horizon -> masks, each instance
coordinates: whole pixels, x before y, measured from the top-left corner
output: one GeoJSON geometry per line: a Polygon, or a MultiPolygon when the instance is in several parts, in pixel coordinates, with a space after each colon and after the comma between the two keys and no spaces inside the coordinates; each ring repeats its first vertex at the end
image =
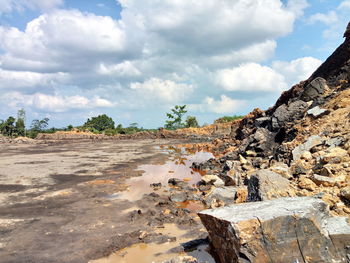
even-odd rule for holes
{"type": "Polygon", "coordinates": [[[17,114],[18,109],[24,108],[27,114],[27,129],[33,119],[50,118],[50,127],[81,126],[87,119],[102,114],[106,114],[125,127],[134,122],[145,128],[156,128],[164,126],[167,112],[176,105],[188,105],[188,115],[196,116],[202,126],[226,115],[245,115],[255,108],[266,109],[273,104],[283,91],[302,80],[307,79],[328,56],[342,43],[350,9],[350,0],[331,1],[327,0],[295,0],[283,1],[275,0],[247,1],[209,0],[204,4],[193,1],[143,1],[141,6],[134,0],[93,0],[88,2],[77,0],[35,0],[23,1],[5,0],[0,5],[0,103],[1,107],[0,120],[17,114]]]}

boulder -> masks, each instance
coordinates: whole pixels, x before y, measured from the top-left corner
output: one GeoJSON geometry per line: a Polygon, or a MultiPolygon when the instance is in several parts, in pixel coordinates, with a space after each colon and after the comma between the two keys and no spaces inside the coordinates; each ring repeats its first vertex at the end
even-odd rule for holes
{"type": "Polygon", "coordinates": [[[291,102],[288,106],[284,104],[278,107],[273,114],[272,121],[272,127],[274,130],[278,130],[279,128],[284,127],[286,123],[295,120],[302,118],[308,107],[308,104],[304,101],[300,100],[296,100],[298,101],[291,102]]]}
{"type": "Polygon", "coordinates": [[[314,136],[310,136],[306,141],[306,142],[296,147],[292,152],[294,161],[299,160],[305,151],[309,151],[310,150],[314,147],[316,146],[324,143],[324,139],[317,135],[312,135],[314,136]]]}
{"type": "Polygon", "coordinates": [[[209,233],[210,241],[222,263],[268,263],[273,262],[278,263],[313,262],[347,262],[347,248],[350,244],[350,227],[344,218],[331,218],[327,212],[327,205],[320,199],[309,197],[299,197],[297,198],[283,198],[261,202],[238,204],[210,210],[205,210],[199,213],[199,217],[209,233]]]}
{"type": "Polygon", "coordinates": [[[208,185],[213,185],[217,187],[220,187],[225,185],[224,181],[217,176],[218,175],[212,175],[209,174],[202,176],[201,181],[200,180],[199,184],[208,185]]]}
{"type": "Polygon", "coordinates": [[[310,178],[315,184],[319,185],[328,186],[328,187],[330,186],[334,186],[336,183],[337,182],[336,179],[325,176],[317,175],[315,174],[310,178]]]}
{"type": "Polygon", "coordinates": [[[346,187],[348,188],[343,188],[340,193],[341,197],[342,197],[348,200],[349,202],[350,200],[350,187],[346,187]]]}
{"type": "Polygon", "coordinates": [[[211,204],[214,202],[220,201],[224,203],[224,205],[233,204],[235,201],[236,194],[237,190],[236,187],[218,187],[205,196],[204,201],[204,202],[207,206],[211,207],[211,204]]]}
{"type": "Polygon", "coordinates": [[[318,106],[315,107],[307,111],[307,114],[313,116],[311,117],[317,118],[330,113],[329,112],[329,111],[325,109],[323,109],[318,106]]]}
{"type": "Polygon", "coordinates": [[[172,193],[169,198],[173,202],[183,202],[187,200],[188,200],[188,196],[187,193],[183,192],[175,192],[177,193],[172,193]]]}
{"type": "Polygon", "coordinates": [[[320,97],[324,94],[326,89],[328,88],[326,80],[322,78],[318,77],[319,78],[314,79],[305,89],[301,95],[301,100],[305,101],[306,102],[318,99],[320,97]]]}
{"type": "Polygon", "coordinates": [[[321,157],[322,162],[325,163],[340,163],[344,161],[344,157],[345,158],[349,156],[347,151],[339,147],[334,147],[336,148],[331,148],[325,155],[321,157]]]}
{"type": "Polygon", "coordinates": [[[258,171],[252,175],[248,181],[248,194],[247,201],[250,202],[269,200],[270,199],[288,195],[287,192],[289,190],[290,182],[279,174],[267,169],[263,169],[258,171]]]}

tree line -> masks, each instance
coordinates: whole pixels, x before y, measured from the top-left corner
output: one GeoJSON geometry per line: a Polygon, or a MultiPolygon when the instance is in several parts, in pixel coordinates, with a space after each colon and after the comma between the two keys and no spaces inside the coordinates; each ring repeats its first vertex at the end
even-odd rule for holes
{"type": "MultiPolygon", "coordinates": [[[[11,116],[4,120],[0,120],[0,133],[5,136],[14,137],[25,136],[35,138],[38,133],[53,133],[57,131],[70,131],[74,129],[78,131],[89,131],[98,134],[112,135],[121,134],[130,134],[142,131],[155,131],[158,129],[145,129],[142,127],[138,127],[138,123],[132,123],[127,127],[123,127],[120,123],[116,126],[113,119],[105,114],[99,115],[95,117],[89,118],[87,120],[83,125],[75,127],[71,125],[61,129],[53,128],[48,129],[49,123],[49,118],[37,119],[32,121],[29,129],[26,129],[25,125],[26,121],[26,113],[24,109],[20,109],[17,113],[17,118],[11,116]]],[[[170,113],[166,113],[167,119],[164,126],[166,129],[173,130],[192,127],[196,128],[200,126],[195,116],[188,116],[184,118],[187,112],[186,105],[177,105],[172,108],[170,113]]],[[[215,123],[219,123],[228,122],[237,119],[242,118],[242,116],[225,116],[216,120],[215,123]]]]}

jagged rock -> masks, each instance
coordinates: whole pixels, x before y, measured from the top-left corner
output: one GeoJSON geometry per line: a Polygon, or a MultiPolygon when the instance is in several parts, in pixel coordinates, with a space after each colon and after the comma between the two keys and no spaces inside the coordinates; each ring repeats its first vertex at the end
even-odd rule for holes
{"type": "Polygon", "coordinates": [[[298,101],[291,102],[288,106],[284,104],[278,107],[273,114],[272,121],[272,127],[274,130],[278,130],[279,128],[284,127],[287,122],[291,122],[294,120],[300,119],[304,114],[308,108],[308,104],[305,102],[301,100],[296,100],[298,101]]]}
{"type": "Polygon", "coordinates": [[[170,260],[163,261],[160,263],[198,263],[197,259],[191,256],[181,256],[174,258],[170,260]]]}
{"type": "Polygon", "coordinates": [[[287,164],[281,163],[277,162],[279,163],[276,163],[272,166],[269,169],[274,172],[279,174],[283,177],[287,179],[291,179],[293,177],[291,173],[290,169],[287,164]]]}
{"type": "Polygon", "coordinates": [[[339,147],[337,147],[330,149],[325,155],[321,157],[322,162],[325,163],[340,163],[344,161],[344,158],[349,156],[347,151],[339,147]]]}
{"type": "Polygon", "coordinates": [[[217,187],[220,187],[225,185],[224,181],[220,179],[217,175],[211,175],[210,174],[202,176],[200,183],[200,184],[209,185],[213,185],[217,187]]]}
{"type": "Polygon", "coordinates": [[[323,116],[330,113],[329,112],[329,111],[325,109],[323,109],[318,106],[315,107],[307,111],[307,114],[313,116],[315,118],[317,118],[323,116]]]}
{"type": "Polygon", "coordinates": [[[343,37],[347,39],[350,38],[350,21],[347,26],[346,31],[344,33],[343,37]]]}
{"type": "Polygon", "coordinates": [[[314,174],[311,178],[311,180],[317,184],[317,185],[330,186],[334,186],[336,183],[337,182],[336,179],[324,176],[314,174]]]}
{"type": "Polygon", "coordinates": [[[340,193],[342,197],[350,201],[350,187],[346,187],[348,188],[343,188],[340,193]]]}
{"type": "Polygon", "coordinates": [[[299,160],[302,155],[305,151],[308,151],[314,147],[323,143],[324,141],[321,137],[317,135],[313,135],[308,138],[306,142],[296,147],[292,152],[294,161],[299,160]]]}
{"type": "Polygon", "coordinates": [[[236,201],[235,200],[237,189],[236,187],[220,187],[216,188],[206,196],[205,195],[204,202],[205,204],[210,207],[212,203],[218,201],[222,201],[225,205],[232,204],[236,201]]]}
{"type": "Polygon", "coordinates": [[[346,141],[347,140],[343,137],[335,137],[325,141],[325,145],[329,146],[329,148],[333,148],[343,145],[346,141]]]}
{"type": "Polygon", "coordinates": [[[300,176],[299,180],[298,185],[301,189],[305,189],[309,191],[315,191],[315,190],[317,186],[314,182],[305,176],[300,176]]]}
{"type": "Polygon", "coordinates": [[[269,126],[271,121],[271,117],[261,117],[256,119],[255,119],[254,123],[256,127],[260,127],[265,128],[269,126]]]}
{"type": "Polygon", "coordinates": [[[310,101],[317,99],[323,95],[325,91],[328,87],[327,85],[327,81],[324,79],[319,77],[311,81],[311,82],[305,89],[301,96],[301,98],[302,100],[307,102],[310,101]]]}
{"type": "Polygon", "coordinates": [[[239,204],[229,206],[211,210],[206,210],[199,213],[199,217],[209,233],[210,240],[222,263],[268,263],[272,262],[281,263],[304,262],[347,262],[347,253],[346,248],[350,243],[350,227],[344,218],[331,218],[327,212],[327,206],[322,200],[308,197],[300,198],[283,198],[269,201],[239,204]]]}
{"type": "Polygon", "coordinates": [[[307,174],[307,173],[309,170],[306,163],[300,160],[298,160],[292,164],[291,169],[292,174],[297,176],[298,175],[303,174],[307,174]]]}
{"type": "Polygon", "coordinates": [[[289,188],[290,184],[289,180],[274,172],[265,168],[264,170],[260,170],[251,176],[248,182],[248,194],[247,201],[249,202],[262,201],[287,195],[287,191],[289,188]]]}

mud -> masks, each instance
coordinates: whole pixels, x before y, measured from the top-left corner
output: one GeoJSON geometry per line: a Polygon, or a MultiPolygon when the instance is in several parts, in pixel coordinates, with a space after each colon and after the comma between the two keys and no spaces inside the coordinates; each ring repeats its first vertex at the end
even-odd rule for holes
{"type": "MultiPolygon", "coordinates": [[[[129,192],[133,189],[131,182],[142,175],[153,165],[160,165],[160,167],[177,162],[176,167],[166,168],[170,176],[176,177],[176,170],[183,161],[186,168],[192,159],[183,160],[176,154],[170,154],[167,146],[187,142],[171,140],[134,140],[128,141],[71,142],[46,145],[26,145],[0,144],[0,262],[87,262],[109,256],[113,252],[117,253],[120,249],[146,245],[165,254],[160,247],[168,245],[173,248],[179,245],[176,240],[186,241],[206,237],[206,232],[193,212],[201,209],[200,204],[191,202],[180,204],[170,202],[167,190],[154,191],[147,185],[152,179],[147,180],[143,187],[148,190],[140,193],[141,198],[120,198],[119,194],[129,192]],[[174,233],[163,233],[158,230],[169,225],[182,228],[174,233]]],[[[198,180],[192,178],[193,172],[187,170],[190,180],[198,180]]],[[[193,252],[203,258],[203,254],[198,250],[193,252]]],[[[182,174],[186,169],[182,167],[178,172],[182,174]]],[[[179,247],[175,253],[184,252],[179,247]]],[[[174,253],[166,253],[168,257],[174,253]]]]}

